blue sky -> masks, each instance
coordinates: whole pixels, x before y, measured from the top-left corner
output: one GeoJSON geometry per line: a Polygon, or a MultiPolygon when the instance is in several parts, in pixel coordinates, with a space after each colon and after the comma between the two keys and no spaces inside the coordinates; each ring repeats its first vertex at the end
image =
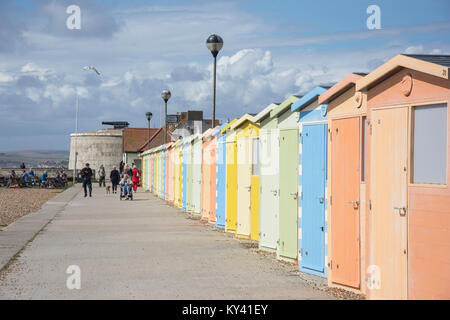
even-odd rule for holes
{"type": "Polygon", "coordinates": [[[282,101],[291,94],[301,94],[319,84],[335,82],[352,71],[368,72],[399,53],[421,53],[450,54],[450,0],[407,1],[325,0],[306,1],[294,0],[273,1],[257,0],[228,1],[62,0],[1,0],[0,5],[0,114],[3,124],[0,128],[0,151],[19,149],[69,149],[69,133],[74,132],[74,114],[76,95],[80,95],[80,112],[79,127],[80,131],[100,128],[102,120],[127,120],[135,127],[146,127],[145,112],[150,111],[154,114],[153,126],[158,126],[163,104],[159,92],[167,87],[173,92],[169,104],[169,114],[189,109],[202,110],[209,118],[211,101],[211,56],[204,44],[210,33],[220,33],[225,43],[218,60],[218,91],[216,116],[222,120],[240,116],[246,112],[257,112],[272,102],[282,101]],[[81,30],[68,30],[65,23],[68,16],[65,11],[71,3],[81,7],[81,30]],[[367,6],[376,4],[381,8],[381,30],[367,30],[367,6]],[[100,77],[81,69],[87,65],[95,65],[101,73],[100,77]]]}

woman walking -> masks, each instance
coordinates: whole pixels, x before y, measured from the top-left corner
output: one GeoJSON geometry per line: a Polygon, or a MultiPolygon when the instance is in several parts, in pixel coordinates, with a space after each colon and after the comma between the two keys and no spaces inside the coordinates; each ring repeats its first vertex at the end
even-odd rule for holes
{"type": "Polygon", "coordinates": [[[136,192],[138,185],[140,181],[141,172],[137,169],[136,165],[133,165],[132,176],[133,187],[133,191],[136,192]]]}
{"type": "Polygon", "coordinates": [[[117,187],[120,181],[120,174],[115,165],[113,168],[113,169],[110,174],[110,178],[112,185],[112,191],[113,193],[117,193],[117,187]]]}
{"type": "Polygon", "coordinates": [[[124,168],[125,165],[123,161],[121,161],[119,166],[120,174],[121,176],[123,174],[124,168]]]}
{"type": "Polygon", "coordinates": [[[99,187],[105,187],[106,185],[105,181],[106,179],[106,174],[105,169],[103,165],[102,164],[98,170],[99,183],[99,187]]]}

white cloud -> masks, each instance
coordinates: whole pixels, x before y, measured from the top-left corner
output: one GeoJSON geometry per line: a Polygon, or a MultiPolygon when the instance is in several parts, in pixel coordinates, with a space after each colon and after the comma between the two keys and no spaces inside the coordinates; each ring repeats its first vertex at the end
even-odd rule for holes
{"type": "Polygon", "coordinates": [[[23,65],[21,69],[21,72],[24,73],[39,73],[43,74],[47,71],[45,69],[41,68],[39,68],[36,64],[32,63],[28,63],[24,65],[23,65]]]}
{"type": "Polygon", "coordinates": [[[111,79],[106,82],[102,83],[100,87],[103,88],[115,87],[119,85],[121,82],[121,80],[119,79],[111,79]]]}
{"type": "Polygon", "coordinates": [[[42,96],[49,99],[53,102],[53,106],[60,107],[64,107],[60,105],[66,103],[68,98],[76,96],[75,95],[76,91],[72,86],[65,84],[67,85],[55,84],[51,83],[46,85],[45,90],[42,96]]]}
{"type": "Polygon", "coordinates": [[[417,45],[419,46],[410,46],[405,49],[404,53],[409,54],[420,54],[424,52],[424,47],[421,45],[417,45]]]}
{"type": "Polygon", "coordinates": [[[440,49],[435,49],[431,50],[430,54],[436,54],[437,55],[442,53],[442,50],[440,49]]]}
{"type": "Polygon", "coordinates": [[[82,98],[88,98],[90,95],[88,90],[84,87],[77,87],[76,90],[77,94],[82,98]]]}
{"type": "Polygon", "coordinates": [[[25,90],[26,96],[31,100],[35,102],[39,102],[41,99],[41,97],[42,91],[37,89],[38,88],[28,88],[26,89],[25,90]]]}
{"type": "Polygon", "coordinates": [[[3,83],[10,82],[14,81],[14,77],[6,73],[0,72],[0,83],[3,83]]]}
{"type": "Polygon", "coordinates": [[[132,73],[128,71],[127,72],[126,71],[124,75],[124,79],[127,83],[131,82],[134,77],[132,73]]]}

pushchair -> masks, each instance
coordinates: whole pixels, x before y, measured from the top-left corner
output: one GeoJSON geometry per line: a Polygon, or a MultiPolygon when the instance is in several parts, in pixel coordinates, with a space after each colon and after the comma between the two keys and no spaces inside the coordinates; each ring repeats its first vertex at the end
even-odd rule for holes
{"type": "MultiPolygon", "coordinates": [[[[123,200],[121,199],[126,198],[127,194],[125,193],[124,195],[123,186],[124,185],[119,184],[120,192],[120,200],[123,200]]],[[[131,185],[129,185],[128,201],[129,200],[133,200],[133,190],[131,185]]]]}

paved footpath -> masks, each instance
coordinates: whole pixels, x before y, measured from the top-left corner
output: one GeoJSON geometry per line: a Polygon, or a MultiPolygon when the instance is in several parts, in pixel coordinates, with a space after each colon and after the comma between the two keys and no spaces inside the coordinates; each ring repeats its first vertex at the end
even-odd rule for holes
{"type": "Polygon", "coordinates": [[[0,269],[5,263],[6,253],[17,252],[21,244],[26,247],[0,271],[0,299],[332,299],[331,294],[315,288],[299,276],[295,266],[276,261],[272,256],[259,253],[245,243],[189,217],[186,213],[167,204],[149,193],[137,192],[134,201],[119,201],[117,194],[106,195],[104,189],[94,188],[94,197],[85,199],[79,187],[74,187],[48,202],[38,213],[29,215],[27,219],[19,220],[0,232],[0,249],[4,248],[0,269]],[[68,275],[66,271],[69,265],[78,265],[81,271],[81,289],[69,290],[66,285],[68,275]],[[30,226],[40,232],[33,238],[30,226]],[[24,236],[32,240],[26,243],[24,236]],[[19,232],[27,228],[27,233],[19,232]],[[10,239],[12,245],[6,245],[10,239]]]}

